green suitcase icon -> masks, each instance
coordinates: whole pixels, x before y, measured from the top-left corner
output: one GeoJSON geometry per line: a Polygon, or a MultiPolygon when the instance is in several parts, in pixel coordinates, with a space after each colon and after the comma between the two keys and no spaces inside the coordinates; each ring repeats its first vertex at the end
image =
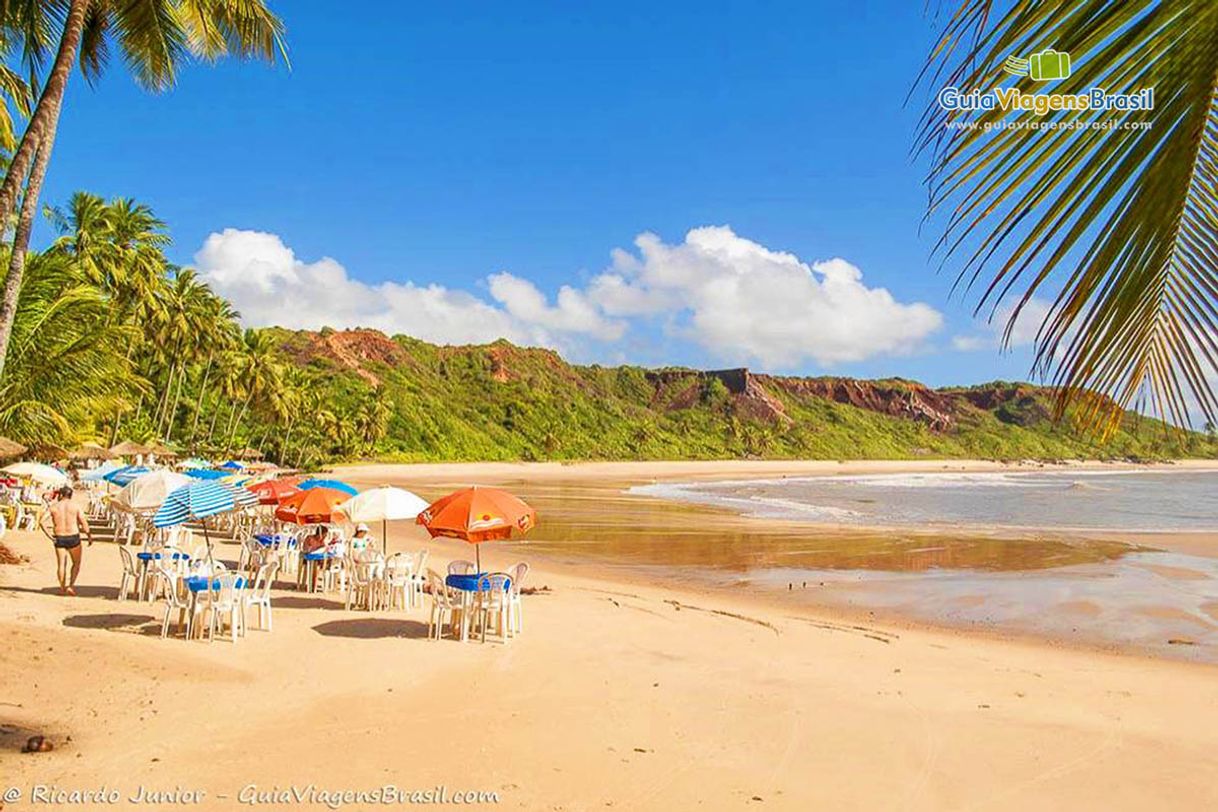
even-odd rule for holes
{"type": "Polygon", "coordinates": [[[1032,55],[1029,59],[1029,75],[1033,80],[1043,81],[1068,78],[1071,73],[1070,57],[1068,53],[1058,52],[1051,49],[1047,49],[1039,53],[1032,55]]]}

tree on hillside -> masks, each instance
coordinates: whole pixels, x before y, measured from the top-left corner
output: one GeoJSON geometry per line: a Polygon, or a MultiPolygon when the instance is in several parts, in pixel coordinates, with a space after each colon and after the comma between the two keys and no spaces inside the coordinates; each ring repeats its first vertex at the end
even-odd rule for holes
{"type": "Polygon", "coordinates": [[[1013,303],[1004,338],[1034,294],[1052,297],[1052,309],[1037,335],[1035,370],[1059,386],[1058,411],[1073,403],[1089,423],[1113,427],[1121,409],[1144,398],[1173,423],[1186,424],[1193,410],[1212,420],[1218,413],[1218,65],[1218,3],[1208,0],[962,0],[938,41],[922,77],[937,87],[957,87],[961,92],[1005,86],[1029,93],[1081,94],[1096,86],[1117,94],[1154,87],[1153,110],[1062,110],[1047,117],[1079,126],[1075,129],[1000,129],[1002,118],[1044,121],[1033,112],[947,110],[933,99],[925,114],[918,146],[932,155],[929,212],[946,220],[936,249],[946,261],[962,254],[958,285],[981,291],[977,307],[994,313],[1009,296],[1013,303]],[[1048,49],[1069,53],[1074,72],[1050,86],[1003,72],[1007,57],[1024,58],[1048,49]]]}
{"type": "Polygon", "coordinates": [[[18,195],[24,190],[8,270],[0,299],[0,376],[3,370],[24,271],[23,265],[42,183],[49,162],[67,84],[77,62],[87,80],[95,81],[106,68],[111,51],[118,51],[139,84],[152,91],[168,90],[174,84],[179,67],[190,58],[213,60],[226,56],[274,59],[277,53],[285,56],[282,22],[259,0],[142,0],[133,3],[116,0],[0,0],[0,25],[8,51],[19,47],[30,75],[40,75],[53,43],[55,54],[27,124],[0,184],[0,222],[7,223],[17,210],[18,195]]]}

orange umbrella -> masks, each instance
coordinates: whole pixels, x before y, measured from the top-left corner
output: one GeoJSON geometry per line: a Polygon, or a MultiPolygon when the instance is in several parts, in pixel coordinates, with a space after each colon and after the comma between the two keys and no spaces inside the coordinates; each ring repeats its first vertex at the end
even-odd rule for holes
{"type": "Polygon", "coordinates": [[[259,497],[260,504],[267,505],[277,505],[300,491],[297,486],[300,478],[286,478],[269,480],[246,486],[247,489],[259,497]]]}
{"type": "Polygon", "coordinates": [[[316,524],[332,522],[336,507],[350,498],[349,494],[335,489],[319,487],[298,492],[286,498],[275,511],[275,517],[282,521],[300,524],[316,524]]]}
{"type": "MultiPolygon", "coordinates": [[[[433,538],[440,536],[462,539],[476,545],[489,540],[508,539],[515,533],[522,534],[536,526],[536,511],[518,498],[500,489],[475,486],[457,491],[436,501],[418,515],[416,522],[425,527],[433,538]]],[[[477,569],[481,572],[480,555],[476,546],[477,569]]]]}

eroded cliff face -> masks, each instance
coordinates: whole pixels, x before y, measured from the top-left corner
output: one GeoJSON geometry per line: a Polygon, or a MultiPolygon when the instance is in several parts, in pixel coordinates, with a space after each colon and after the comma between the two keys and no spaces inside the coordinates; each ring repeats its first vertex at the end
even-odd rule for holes
{"type": "MultiPolygon", "coordinates": [[[[705,403],[716,381],[727,392],[729,409],[740,418],[783,425],[793,422],[783,400],[819,398],[898,418],[920,422],[936,432],[948,432],[956,426],[961,409],[971,407],[995,413],[1004,422],[1026,426],[1051,417],[1040,388],[1020,383],[996,383],[972,388],[936,390],[914,381],[900,379],[864,380],[842,377],[799,377],[758,374],[742,368],[703,371],[677,368],[645,371],[645,377],[651,388],[650,408],[671,411],[694,408],[705,403]]],[[[402,344],[374,329],[294,333],[284,348],[298,364],[323,359],[341,369],[350,370],[376,387],[380,383],[376,365],[399,367],[416,363],[402,344]]],[[[530,375],[557,376],[586,388],[589,383],[579,374],[583,368],[572,366],[551,350],[517,347],[503,340],[488,345],[435,348],[441,358],[475,356],[490,382],[503,384],[527,380],[530,375]]]]}

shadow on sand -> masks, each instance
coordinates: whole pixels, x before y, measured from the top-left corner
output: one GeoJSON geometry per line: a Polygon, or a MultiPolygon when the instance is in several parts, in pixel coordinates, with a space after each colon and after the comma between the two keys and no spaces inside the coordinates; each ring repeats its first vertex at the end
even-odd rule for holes
{"type": "Polygon", "coordinates": [[[288,595],[290,596],[275,596],[272,600],[273,608],[306,609],[345,609],[345,604],[339,601],[325,598],[321,596],[288,595]]]}
{"type": "Polygon", "coordinates": [[[418,621],[376,618],[329,621],[313,627],[314,631],[324,636],[363,639],[400,638],[422,639],[427,637],[427,625],[418,621]]]}
{"type": "Polygon", "coordinates": [[[69,627],[87,629],[100,629],[125,633],[140,634],[159,633],[159,619],[150,615],[144,614],[107,613],[92,615],[74,615],[64,618],[63,625],[69,627]]]}
{"type": "MultiPolygon", "coordinates": [[[[117,598],[118,591],[116,587],[96,586],[83,586],[78,584],[75,588],[78,597],[89,598],[98,598],[113,599],[117,598]]],[[[21,592],[33,594],[60,596],[60,589],[57,585],[38,588],[32,588],[7,585],[0,587],[0,592],[21,592]]]]}

